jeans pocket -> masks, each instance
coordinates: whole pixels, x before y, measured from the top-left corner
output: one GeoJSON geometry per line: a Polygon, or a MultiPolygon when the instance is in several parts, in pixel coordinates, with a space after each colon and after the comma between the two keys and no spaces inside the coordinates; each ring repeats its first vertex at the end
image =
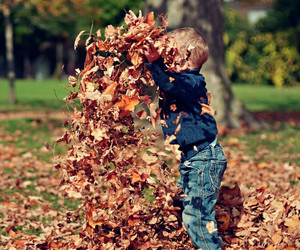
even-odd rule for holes
{"type": "Polygon", "coordinates": [[[218,191],[220,188],[223,175],[227,167],[227,161],[212,161],[211,166],[209,170],[209,173],[212,184],[215,190],[218,191]]]}

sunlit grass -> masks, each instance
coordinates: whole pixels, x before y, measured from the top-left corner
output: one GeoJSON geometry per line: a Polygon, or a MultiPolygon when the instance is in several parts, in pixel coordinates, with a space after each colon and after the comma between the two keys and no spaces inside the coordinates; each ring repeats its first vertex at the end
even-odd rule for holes
{"type": "MultiPolygon", "coordinates": [[[[62,110],[66,107],[63,98],[67,96],[68,91],[67,90],[68,83],[67,79],[57,80],[52,79],[42,80],[24,80],[18,79],[15,83],[15,88],[17,103],[16,105],[9,105],[9,84],[7,79],[0,79],[0,111],[44,110],[62,110]]],[[[278,110],[283,111],[300,110],[300,103],[299,99],[300,95],[300,87],[290,87],[276,88],[272,86],[244,84],[233,84],[232,87],[235,94],[246,106],[249,110],[256,111],[267,111],[278,110]]]]}
{"type": "Polygon", "coordinates": [[[9,104],[9,82],[5,79],[0,79],[0,111],[37,110],[62,110],[65,104],[63,98],[67,96],[68,91],[66,89],[68,85],[68,81],[65,79],[60,81],[58,80],[22,80],[18,79],[15,83],[15,88],[16,104],[14,105],[9,104]]]}
{"type": "Polygon", "coordinates": [[[239,135],[238,136],[229,134],[224,138],[220,138],[221,141],[225,143],[229,143],[235,138],[237,144],[242,146],[243,154],[250,156],[253,160],[258,162],[271,160],[279,161],[283,161],[283,160],[287,163],[299,163],[300,141],[300,126],[293,126],[285,123],[281,123],[276,129],[272,129],[260,131],[250,132],[246,132],[239,135]]]}
{"type": "Polygon", "coordinates": [[[14,144],[18,148],[22,150],[21,153],[26,153],[30,152],[35,155],[38,159],[48,161],[54,155],[60,155],[66,152],[66,145],[60,144],[55,143],[56,139],[62,136],[64,129],[62,125],[62,121],[54,119],[47,119],[41,120],[37,119],[26,118],[22,119],[16,119],[4,120],[0,121],[0,133],[1,131],[0,143],[5,145],[14,144]],[[52,150],[46,150],[48,149],[44,146],[48,143],[52,150]]]}
{"type": "Polygon", "coordinates": [[[252,111],[291,111],[300,110],[300,87],[290,87],[276,88],[271,86],[261,85],[237,84],[233,84],[233,90],[234,94],[238,97],[241,102],[245,104],[248,109],[252,111]]]}

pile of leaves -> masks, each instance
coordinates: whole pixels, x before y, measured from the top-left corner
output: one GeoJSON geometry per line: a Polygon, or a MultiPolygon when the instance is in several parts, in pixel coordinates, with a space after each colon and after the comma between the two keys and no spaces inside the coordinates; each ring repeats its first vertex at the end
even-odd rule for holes
{"type": "MultiPolygon", "coordinates": [[[[162,152],[157,148],[156,140],[161,136],[152,130],[140,128],[134,123],[134,118],[132,114],[138,105],[140,109],[135,115],[136,119],[145,120],[154,126],[159,116],[159,111],[150,96],[144,95],[145,86],[153,86],[154,82],[149,71],[146,66],[144,53],[154,46],[162,57],[169,70],[176,71],[177,67],[182,66],[184,60],[176,48],[174,40],[164,35],[167,24],[164,16],[160,16],[161,24],[156,27],[153,13],[149,13],[144,19],[141,12],[137,18],[132,11],[125,18],[125,25],[118,27],[108,26],[105,30],[105,38],[102,40],[100,31],[88,38],[86,44],[87,55],[84,69],[77,72],[79,77],[69,77],[69,82],[73,88],[67,100],[72,106],[76,99],[81,103],[79,108],[74,107],[74,113],[68,120],[70,128],[58,142],[64,141],[70,145],[67,156],[59,161],[57,168],[61,170],[63,176],[62,189],[71,197],[84,200],[82,207],[86,221],[81,234],[83,241],[80,246],[90,248],[101,245],[101,249],[113,249],[117,248],[128,249],[151,249],[162,247],[173,249],[190,247],[189,241],[176,212],[177,208],[173,206],[173,199],[179,192],[171,172],[165,164],[166,153],[162,152]]],[[[76,48],[81,35],[85,32],[81,32],[75,42],[76,48]]]]}

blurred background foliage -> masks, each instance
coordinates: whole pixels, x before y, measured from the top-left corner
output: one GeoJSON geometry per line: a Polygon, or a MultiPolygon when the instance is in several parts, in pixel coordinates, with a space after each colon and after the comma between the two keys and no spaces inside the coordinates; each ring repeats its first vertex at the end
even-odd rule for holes
{"type": "Polygon", "coordinates": [[[35,78],[39,79],[51,77],[57,77],[61,74],[62,65],[64,65],[63,74],[74,74],[74,69],[81,66],[84,59],[84,51],[82,47],[75,54],[73,50],[73,43],[76,36],[81,30],[85,30],[87,34],[91,31],[94,32],[98,29],[105,27],[109,24],[116,25],[120,25],[127,11],[131,9],[136,12],[143,7],[143,0],[42,0],[3,0],[0,2],[0,40],[4,42],[0,42],[0,77],[5,77],[7,69],[5,54],[4,15],[1,14],[5,9],[9,11],[14,30],[14,51],[16,78],[35,78]]]}
{"type": "Polygon", "coordinates": [[[258,84],[266,84],[281,87],[286,85],[293,86],[299,84],[300,78],[300,59],[299,52],[300,46],[299,42],[300,32],[300,0],[275,0],[271,10],[267,13],[266,17],[260,19],[257,23],[253,24],[249,23],[245,16],[238,12],[228,8],[225,9],[226,25],[226,32],[224,35],[224,40],[226,47],[226,64],[228,72],[232,82],[258,84]]]}
{"type": "MultiPolygon", "coordinates": [[[[131,9],[135,12],[143,8],[144,0],[51,0],[3,0],[0,4],[0,12],[5,5],[10,11],[14,29],[14,46],[15,68],[17,78],[30,78],[41,79],[73,74],[75,69],[82,66],[85,54],[83,47],[79,47],[76,54],[73,50],[73,40],[82,29],[89,33],[92,27],[94,33],[99,28],[103,29],[109,24],[118,25],[122,22],[127,10],[131,9]]],[[[267,15],[254,24],[249,22],[243,14],[225,6],[226,30],[224,37],[226,48],[226,60],[228,73],[233,83],[242,83],[280,86],[293,86],[300,83],[300,58],[299,54],[300,46],[299,40],[300,34],[300,0],[275,0],[267,15]]],[[[0,13],[0,41],[0,70],[0,77],[6,77],[7,68],[5,55],[4,18],[0,13]]]]}

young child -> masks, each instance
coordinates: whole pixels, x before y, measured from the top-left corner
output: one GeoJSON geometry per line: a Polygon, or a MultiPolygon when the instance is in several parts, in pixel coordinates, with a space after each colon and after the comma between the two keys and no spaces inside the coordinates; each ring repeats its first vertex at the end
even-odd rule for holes
{"type": "Polygon", "coordinates": [[[173,36],[180,49],[181,53],[185,53],[189,50],[190,54],[185,65],[181,69],[179,73],[173,73],[168,71],[157,51],[153,48],[146,53],[146,57],[148,61],[147,66],[151,73],[156,84],[159,86],[161,99],[159,104],[162,109],[161,114],[161,119],[165,121],[163,128],[164,138],[174,135],[177,137],[171,143],[178,144],[182,154],[181,164],[179,166],[180,177],[178,183],[186,197],[181,200],[182,210],[182,218],[186,229],[195,247],[205,250],[208,249],[221,249],[222,241],[217,232],[217,225],[215,217],[214,206],[216,202],[220,187],[221,181],[227,165],[226,159],[222,148],[217,141],[216,136],[218,131],[215,119],[207,112],[205,112],[203,107],[209,107],[205,78],[199,73],[202,66],[206,61],[208,57],[208,47],[204,39],[199,32],[192,28],[181,28],[168,33],[169,36],[173,36]]]}

